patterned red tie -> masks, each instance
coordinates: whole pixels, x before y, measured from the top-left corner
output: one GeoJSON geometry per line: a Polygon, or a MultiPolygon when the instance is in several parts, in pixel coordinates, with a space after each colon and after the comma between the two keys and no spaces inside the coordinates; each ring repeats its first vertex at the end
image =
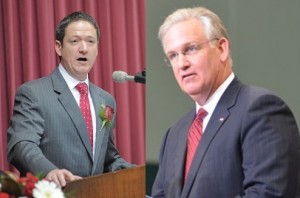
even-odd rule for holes
{"type": "Polygon", "coordinates": [[[80,109],[85,120],[88,132],[89,138],[92,147],[93,149],[93,131],[92,118],[91,114],[90,105],[88,97],[88,87],[86,83],[80,83],[76,85],[76,89],[79,91],[80,95],[80,109]]]}
{"type": "Polygon", "coordinates": [[[202,107],[198,112],[196,117],[191,126],[189,130],[187,145],[187,151],[186,160],[185,171],[184,180],[186,180],[191,165],[198,146],[202,136],[203,130],[202,128],[203,122],[204,117],[208,114],[207,113],[202,107]]]}

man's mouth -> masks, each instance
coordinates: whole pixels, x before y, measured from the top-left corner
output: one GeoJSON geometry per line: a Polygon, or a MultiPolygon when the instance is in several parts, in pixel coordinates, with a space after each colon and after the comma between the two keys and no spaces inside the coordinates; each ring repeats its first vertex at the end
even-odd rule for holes
{"type": "Polygon", "coordinates": [[[185,79],[189,77],[193,76],[192,72],[191,74],[187,74],[182,76],[182,79],[185,79]]]}
{"type": "Polygon", "coordinates": [[[87,61],[87,58],[83,57],[76,59],[79,61],[87,61]]]}

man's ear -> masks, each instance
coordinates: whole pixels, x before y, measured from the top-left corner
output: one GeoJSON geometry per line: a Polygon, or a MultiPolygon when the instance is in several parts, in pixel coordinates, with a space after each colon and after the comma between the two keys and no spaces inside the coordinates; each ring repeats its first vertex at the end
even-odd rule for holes
{"type": "Polygon", "coordinates": [[[61,57],[61,53],[62,43],[60,41],[56,40],[55,43],[55,50],[59,57],[60,55],[61,57]]]}
{"type": "Polygon", "coordinates": [[[230,55],[230,51],[229,40],[224,37],[220,38],[218,41],[218,45],[217,45],[220,52],[220,58],[221,62],[225,62],[229,57],[230,55]]]}

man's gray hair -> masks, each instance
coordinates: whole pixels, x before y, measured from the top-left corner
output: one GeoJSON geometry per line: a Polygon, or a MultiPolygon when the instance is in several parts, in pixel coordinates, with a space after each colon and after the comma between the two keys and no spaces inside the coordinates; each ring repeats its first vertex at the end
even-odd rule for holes
{"type": "Polygon", "coordinates": [[[216,14],[209,10],[203,7],[196,7],[194,8],[185,8],[179,9],[174,12],[167,17],[164,22],[160,27],[158,35],[159,39],[162,41],[167,31],[174,25],[180,22],[192,19],[197,19],[204,27],[205,34],[208,39],[211,39],[223,37],[227,38],[229,40],[228,34],[226,29],[223,23],[219,17],[216,14]]]}

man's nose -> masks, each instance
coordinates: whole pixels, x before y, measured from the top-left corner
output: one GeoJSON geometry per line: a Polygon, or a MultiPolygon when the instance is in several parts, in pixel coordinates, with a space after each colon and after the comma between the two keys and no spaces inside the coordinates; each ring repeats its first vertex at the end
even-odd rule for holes
{"type": "Polygon", "coordinates": [[[187,56],[185,54],[181,53],[179,54],[178,55],[177,66],[180,67],[186,67],[184,66],[188,65],[189,62],[187,56]]]}
{"type": "Polygon", "coordinates": [[[81,41],[80,50],[82,52],[87,52],[88,48],[88,46],[86,42],[84,40],[82,43],[81,41]]]}

